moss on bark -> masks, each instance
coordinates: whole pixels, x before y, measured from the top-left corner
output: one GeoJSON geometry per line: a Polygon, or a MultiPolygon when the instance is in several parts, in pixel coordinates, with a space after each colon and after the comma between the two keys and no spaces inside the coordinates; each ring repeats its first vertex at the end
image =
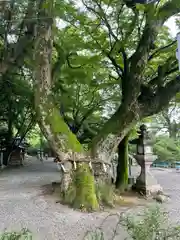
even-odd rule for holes
{"type": "Polygon", "coordinates": [[[99,205],[97,199],[96,193],[94,176],[92,174],[89,168],[88,164],[82,163],[84,164],[78,164],[74,177],[75,196],[72,204],[74,208],[82,209],[85,210],[89,211],[90,210],[97,210],[99,209],[99,205]]]}
{"type": "Polygon", "coordinates": [[[120,143],[118,147],[118,163],[117,170],[116,187],[118,189],[123,190],[127,187],[128,183],[128,137],[130,136],[126,135],[120,143]]]}

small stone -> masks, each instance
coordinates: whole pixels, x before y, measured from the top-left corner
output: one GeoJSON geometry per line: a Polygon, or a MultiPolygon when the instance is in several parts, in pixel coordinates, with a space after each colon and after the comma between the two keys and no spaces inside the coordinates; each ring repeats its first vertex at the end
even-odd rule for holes
{"type": "Polygon", "coordinates": [[[158,190],[157,193],[157,195],[164,195],[163,191],[162,190],[158,190]]]}
{"type": "Polygon", "coordinates": [[[157,202],[162,203],[166,201],[167,199],[167,197],[163,195],[159,194],[157,195],[152,199],[155,199],[157,202]]]}

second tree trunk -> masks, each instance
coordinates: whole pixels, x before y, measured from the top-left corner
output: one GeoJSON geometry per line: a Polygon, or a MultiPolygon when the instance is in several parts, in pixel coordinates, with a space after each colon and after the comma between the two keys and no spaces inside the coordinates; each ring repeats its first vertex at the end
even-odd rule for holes
{"type": "Polygon", "coordinates": [[[116,184],[116,188],[122,190],[123,190],[127,187],[128,183],[128,136],[127,134],[119,144],[118,147],[118,162],[117,171],[116,184]]]}

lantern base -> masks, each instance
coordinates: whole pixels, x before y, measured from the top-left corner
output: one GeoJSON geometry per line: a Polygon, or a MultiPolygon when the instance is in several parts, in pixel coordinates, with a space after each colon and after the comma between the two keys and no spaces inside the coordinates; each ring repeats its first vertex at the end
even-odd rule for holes
{"type": "Polygon", "coordinates": [[[144,178],[144,175],[140,175],[137,179],[135,184],[133,185],[133,189],[138,192],[144,194],[142,195],[148,196],[153,195],[160,191],[162,192],[163,190],[159,183],[158,185],[156,178],[155,180],[154,176],[149,172],[146,172],[146,176],[144,178]]]}

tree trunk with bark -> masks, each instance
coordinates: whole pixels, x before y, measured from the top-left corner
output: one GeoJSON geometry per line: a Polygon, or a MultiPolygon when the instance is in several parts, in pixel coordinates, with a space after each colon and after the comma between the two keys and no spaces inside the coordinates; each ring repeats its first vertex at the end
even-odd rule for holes
{"type": "Polygon", "coordinates": [[[88,165],[89,164],[78,164],[77,168],[75,172],[74,180],[75,192],[75,196],[73,200],[72,204],[74,208],[78,208],[86,210],[97,210],[99,209],[99,205],[96,194],[96,187],[94,177],[88,165]]]}
{"type": "Polygon", "coordinates": [[[139,109],[136,104],[132,106],[132,109],[128,108],[124,105],[122,104],[108,121],[107,121],[99,132],[97,136],[93,138],[91,146],[90,145],[91,151],[91,155],[92,155],[94,159],[97,156],[101,158],[106,158],[106,160],[110,162],[113,157],[113,155],[116,151],[120,142],[136,124],[140,119],[140,113],[139,109]]]}
{"type": "Polygon", "coordinates": [[[128,164],[129,159],[128,156],[128,140],[129,136],[127,134],[119,144],[118,147],[118,158],[117,173],[116,182],[115,184],[117,189],[122,190],[122,191],[127,187],[128,183],[128,169],[129,171],[128,164]]]}
{"type": "Polygon", "coordinates": [[[36,63],[34,67],[35,83],[34,90],[35,88],[35,107],[39,125],[41,130],[54,151],[62,162],[64,162],[64,172],[62,176],[61,190],[64,197],[68,196],[68,192],[73,184],[75,191],[72,201],[74,207],[83,207],[94,210],[98,208],[98,205],[95,188],[95,183],[93,175],[89,170],[89,166],[86,164],[80,164],[76,170],[71,166],[69,166],[69,159],[77,161],[79,157],[86,159],[87,157],[83,148],[75,136],[71,131],[60,115],[58,108],[55,105],[53,101],[52,94],[51,58],[52,48],[52,26],[51,11],[53,2],[47,0],[41,10],[40,13],[41,18],[46,20],[39,22],[36,29],[36,35],[35,54],[34,59],[36,63]],[[73,158],[74,153],[76,153],[76,157],[73,158]],[[74,174],[76,178],[73,178],[74,174]]]}

